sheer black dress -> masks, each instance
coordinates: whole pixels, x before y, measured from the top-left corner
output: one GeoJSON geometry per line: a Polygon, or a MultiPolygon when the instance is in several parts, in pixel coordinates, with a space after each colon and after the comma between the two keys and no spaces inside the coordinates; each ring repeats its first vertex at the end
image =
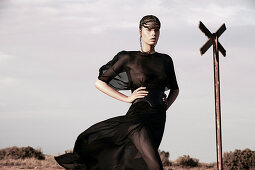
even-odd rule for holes
{"type": "Polygon", "coordinates": [[[166,118],[166,106],[163,101],[164,92],[170,89],[178,89],[178,85],[176,79],[173,62],[170,56],[166,54],[156,52],[152,54],[143,53],[139,51],[121,51],[111,60],[100,68],[98,79],[103,81],[116,90],[129,90],[133,91],[141,86],[145,86],[147,91],[149,91],[148,95],[141,99],[137,99],[133,101],[126,114],[108,119],[95,124],[90,127],[78,136],[73,149],[73,153],[68,153],[55,157],[55,160],[62,166],[67,169],[100,170],[152,170],[163,169],[161,161],[158,153],[158,149],[163,135],[166,118]]]}

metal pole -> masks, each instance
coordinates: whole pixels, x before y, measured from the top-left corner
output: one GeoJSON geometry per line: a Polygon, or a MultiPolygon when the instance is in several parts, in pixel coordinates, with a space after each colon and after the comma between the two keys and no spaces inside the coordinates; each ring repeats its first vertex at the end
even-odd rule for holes
{"type": "Polygon", "coordinates": [[[216,139],[217,157],[217,168],[218,170],[222,170],[223,169],[222,154],[222,148],[221,129],[221,116],[220,97],[220,85],[219,66],[219,61],[218,42],[218,37],[216,36],[215,38],[215,42],[213,43],[213,47],[214,65],[214,78],[215,102],[215,111],[216,129],[216,139]]]}

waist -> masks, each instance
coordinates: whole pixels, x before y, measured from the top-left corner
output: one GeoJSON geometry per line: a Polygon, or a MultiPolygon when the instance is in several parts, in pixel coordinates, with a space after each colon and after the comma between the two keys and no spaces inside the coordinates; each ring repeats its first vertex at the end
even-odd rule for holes
{"type": "Polygon", "coordinates": [[[154,106],[162,105],[166,106],[163,100],[164,95],[166,95],[163,93],[165,92],[159,89],[146,89],[148,92],[147,96],[146,96],[143,98],[139,98],[135,99],[132,103],[136,103],[142,101],[144,101],[150,104],[151,107],[156,107],[154,106]]]}

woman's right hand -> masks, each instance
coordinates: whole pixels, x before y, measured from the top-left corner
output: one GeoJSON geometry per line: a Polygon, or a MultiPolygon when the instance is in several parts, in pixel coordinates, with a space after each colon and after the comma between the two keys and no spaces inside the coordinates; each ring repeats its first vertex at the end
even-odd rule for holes
{"type": "Polygon", "coordinates": [[[136,99],[139,98],[145,98],[143,97],[147,96],[148,92],[149,91],[143,90],[147,88],[142,86],[133,91],[133,93],[129,96],[127,98],[127,102],[131,103],[132,102],[136,99]]]}

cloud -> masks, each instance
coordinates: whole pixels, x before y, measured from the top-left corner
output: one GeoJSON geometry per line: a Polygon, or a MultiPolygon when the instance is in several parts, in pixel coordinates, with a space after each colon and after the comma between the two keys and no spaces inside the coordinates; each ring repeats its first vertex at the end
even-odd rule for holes
{"type": "MultiPolygon", "coordinates": [[[[2,71],[2,67],[1,69],[0,76],[0,87],[7,87],[15,85],[19,82],[18,81],[16,78],[10,76],[4,75],[2,74],[6,73],[2,71]]],[[[1,51],[0,52],[0,64],[5,64],[3,63],[11,59],[16,58],[13,56],[8,54],[1,51]]]]}
{"type": "MultiPolygon", "coordinates": [[[[22,133],[17,127],[15,118],[24,117],[29,121],[44,118],[53,122],[58,122],[58,126],[62,127],[59,118],[66,119],[68,124],[77,115],[82,117],[81,121],[88,120],[90,124],[103,109],[96,111],[95,107],[101,102],[105,106],[103,112],[109,110],[110,114],[99,114],[108,117],[122,113],[126,105],[120,106],[116,112],[111,109],[115,102],[110,104],[113,100],[102,94],[92,86],[98,73],[99,66],[109,60],[118,49],[128,48],[133,49],[139,48],[138,25],[140,18],[147,14],[153,14],[159,17],[163,29],[157,49],[170,54],[174,58],[178,78],[182,93],[172,109],[171,122],[178,122],[174,124],[167,124],[175,129],[179,129],[176,134],[190,125],[179,124],[179,120],[188,115],[200,116],[201,121],[207,122],[211,120],[213,126],[213,79],[212,60],[208,57],[212,57],[211,48],[203,58],[199,53],[199,48],[207,39],[196,26],[201,19],[209,29],[213,32],[225,21],[227,29],[220,41],[227,51],[227,58],[221,58],[222,92],[224,113],[231,113],[231,115],[239,115],[241,110],[247,116],[246,112],[255,112],[251,109],[254,93],[248,90],[253,88],[255,82],[251,78],[254,71],[252,54],[254,34],[254,9],[245,1],[238,0],[234,1],[215,1],[211,2],[199,0],[190,1],[186,0],[142,0],[138,1],[132,0],[121,1],[117,0],[33,0],[1,0],[0,13],[0,83],[1,95],[0,102],[2,113],[6,113],[6,118],[11,117],[16,129],[12,135],[6,132],[5,144],[12,142],[9,138],[22,133]],[[205,113],[211,113],[212,117],[204,117],[205,113]],[[244,92],[237,89],[244,89],[244,92]]],[[[214,160],[214,155],[208,156],[214,150],[213,143],[211,148],[204,145],[206,150],[196,149],[196,153],[201,155],[202,160],[214,160]]],[[[173,153],[173,158],[186,149],[181,147],[171,147],[168,143],[166,148],[177,149],[173,153]]],[[[56,148],[47,150],[46,140],[40,142],[48,152],[57,152],[56,148]]],[[[48,139],[49,126],[41,131],[46,135],[41,139],[48,139]]],[[[172,146],[180,143],[177,134],[172,146]]],[[[30,128],[29,124],[24,123],[24,127],[30,128]]],[[[37,124],[44,127],[43,121],[37,124]]],[[[202,138],[196,138],[198,144],[202,138]]],[[[84,129],[84,121],[80,124],[84,129]]],[[[62,152],[64,146],[60,145],[62,152]]],[[[195,121],[194,117],[189,122],[195,121]]],[[[27,141],[32,141],[28,136],[27,141]]],[[[6,121],[2,120],[1,125],[6,121]]],[[[226,143],[232,147],[231,143],[226,143]]]]}
{"type": "Polygon", "coordinates": [[[12,77],[8,76],[0,76],[0,87],[6,87],[13,86],[17,85],[18,81],[18,80],[12,77]]]}
{"type": "Polygon", "coordinates": [[[196,22],[193,21],[197,21],[201,19],[206,21],[211,24],[216,23],[222,22],[227,22],[229,25],[234,26],[241,26],[250,25],[254,26],[255,25],[255,21],[254,19],[255,15],[255,11],[247,6],[243,4],[233,5],[225,5],[213,4],[209,4],[209,5],[202,8],[194,7],[191,8],[191,13],[192,11],[193,15],[188,15],[187,21],[191,24],[196,22]]]}
{"type": "Polygon", "coordinates": [[[53,32],[59,34],[80,34],[84,35],[95,34],[102,34],[102,33],[118,29],[125,29],[132,30],[138,28],[138,23],[141,17],[147,14],[156,14],[162,21],[163,28],[169,28],[169,27],[178,29],[180,25],[197,25],[198,21],[202,20],[209,23],[219,23],[228,22],[229,25],[255,25],[254,15],[254,10],[246,3],[241,3],[243,1],[236,1],[240,3],[224,3],[216,0],[217,3],[206,3],[202,1],[197,1],[197,3],[186,1],[169,1],[161,0],[157,1],[149,0],[142,0],[138,2],[134,0],[121,2],[117,0],[102,1],[98,0],[93,1],[89,0],[85,1],[77,0],[73,1],[69,0],[64,1],[60,0],[51,1],[49,0],[39,0],[35,1],[31,0],[25,0],[21,1],[10,1],[5,3],[6,8],[2,8],[2,14],[0,17],[0,21],[5,29],[10,33],[23,34],[29,34],[32,32],[37,32],[44,33],[53,32]]]}
{"type": "MultiPolygon", "coordinates": [[[[122,6],[123,10],[118,7],[120,5],[118,1],[114,0],[106,2],[101,1],[43,1],[39,0],[39,1],[26,0],[21,2],[11,1],[5,4],[6,8],[2,8],[2,15],[0,19],[4,26],[4,28],[9,29],[8,32],[12,32],[20,34],[35,32],[38,30],[45,31],[70,32],[78,32],[90,34],[91,33],[100,33],[107,29],[116,28],[130,27],[130,24],[125,20],[122,21],[122,17],[127,14],[130,9],[130,5],[122,6]],[[114,11],[111,6],[115,6],[116,8],[114,11]],[[124,15],[115,15],[118,13],[122,13],[124,15]],[[43,30],[40,28],[44,28],[43,30]]],[[[127,19],[129,16],[126,16],[127,19]]]]}
{"type": "Polygon", "coordinates": [[[10,59],[14,57],[12,56],[7,54],[1,51],[0,52],[0,64],[2,62],[10,59]]]}

